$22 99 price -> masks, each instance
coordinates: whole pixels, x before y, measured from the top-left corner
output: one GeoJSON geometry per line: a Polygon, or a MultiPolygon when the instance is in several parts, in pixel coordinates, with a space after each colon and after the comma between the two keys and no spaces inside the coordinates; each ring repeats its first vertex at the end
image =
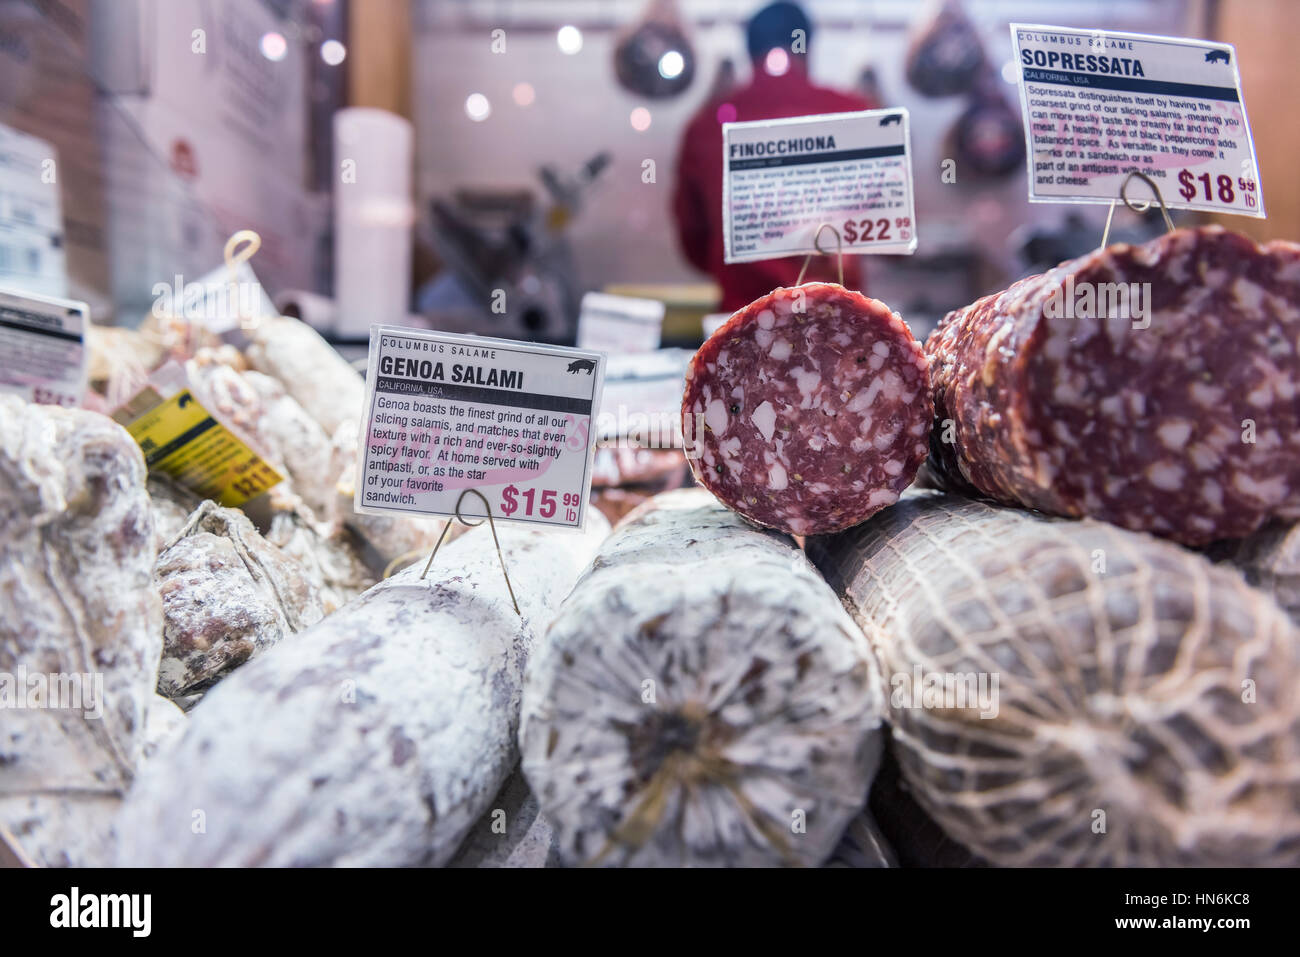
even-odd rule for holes
{"type": "Polygon", "coordinates": [[[515,515],[523,503],[523,509],[519,517],[538,515],[543,518],[548,519],[555,517],[558,508],[563,507],[565,521],[577,522],[580,493],[564,493],[562,499],[556,490],[541,490],[530,488],[520,491],[517,486],[511,484],[503,489],[501,494],[502,498],[501,511],[507,517],[515,515]]]}
{"type": "Polygon", "coordinates": [[[843,240],[846,245],[858,243],[905,241],[911,239],[911,217],[897,217],[893,219],[886,217],[873,218],[866,217],[859,219],[846,220],[842,227],[843,240]]]}

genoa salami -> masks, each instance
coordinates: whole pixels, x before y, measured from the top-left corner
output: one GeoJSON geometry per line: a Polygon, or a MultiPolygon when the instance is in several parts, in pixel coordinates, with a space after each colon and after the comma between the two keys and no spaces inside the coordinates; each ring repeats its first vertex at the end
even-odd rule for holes
{"type": "Polygon", "coordinates": [[[935,399],[934,465],[945,485],[1059,515],[1090,516],[1194,545],[1247,535],[1273,517],[1300,517],[1300,245],[1278,242],[1264,246],[1218,227],[1176,231],[1140,246],[1118,245],[1095,251],[948,315],[927,341],[935,399]]]}
{"type": "Polygon", "coordinates": [[[926,359],[903,320],[881,303],[832,283],[806,283],[798,287],[778,289],[736,313],[704,343],[688,367],[682,412],[690,464],[697,480],[730,507],[755,523],[799,535],[825,533],[853,526],[897,499],[926,457],[932,410],[926,359]]]}
{"type": "Polygon", "coordinates": [[[595,514],[581,536],[499,527],[500,554],[490,529],[479,526],[444,548],[427,580],[418,565],[386,580],[292,640],[281,642],[222,680],[191,713],[186,734],[138,777],[119,819],[120,863],[136,866],[438,866],[449,861],[517,765],[520,697],[525,658],[609,527],[595,514]],[[501,571],[502,556],[509,567],[522,616],[516,614],[501,571]],[[192,826],[201,811],[203,832],[192,826]]]}
{"type": "Polygon", "coordinates": [[[524,772],[553,828],[564,863],[628,866],[817,865],[826,860],[864,803],[880,752],[882,705],[878,674],[861,632],[788,537],[752,527],[698,488],[661,493],[624,520],[567,599],[526,672],[521,740],[524,772]]]}
{"type": "MultiPolygon", "coordinates": [[[[1292,866],[1300,863],[1300,636],[1277,605],[1234,572],[1176,544],[1095,521],[1067,521],[927,490],[909,494],[896,506],[843,534],[810,540],[808,552],[874,644],[888,685],[891,744],[909,792],[946,834],[982,859],[999,866],[1292,866]]],[[[873,812],[889,811],[873,799],[873,812]]]]}

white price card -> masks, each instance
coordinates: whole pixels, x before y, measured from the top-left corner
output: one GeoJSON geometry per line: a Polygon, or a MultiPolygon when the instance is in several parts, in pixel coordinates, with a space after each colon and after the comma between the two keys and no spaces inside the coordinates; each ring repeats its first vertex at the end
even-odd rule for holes
{"type": "MultiPolygon", "coordinates": [[[[361,455],[354,505],[357,511],[452,516],[464,490],[475,489],[489,502],[493,520],[578,529],[584,526],[590,490],[596,419],[604,374],[604,357],[599,353],[508,340],[432,332],[403,327],[372,325],[370,340],[366,405],[361,434],[361,455]]],[[[482,518],[486,513],[478,496],[468,495],[459,512],[465,518],[482,518]]]]}
{"type": "MultiPolygon", "coordinates": [[[[1106,203],[1119,198],[1122,183],[1134,169],[1155,181],[1167,208],[1183,208],[1264,217],[1255,150],[1242,96],[1236,51],[1230,44],[1148,35],[1014,23],[1010,26],[1020,88],[1028,155],[1030,202],[1106,203]]],[[[1135,201],[1151,199],[1150,188],[1134,182],[1128,196],[1135,201]]]]}
{"type": "Polygon", "coordinates": [[[582,299],[578,324],[577,343],[578,348],[617,353],[637,353],[652,352],[659,347],[666,308],[664,302],[658,300],[630,297],[594,292],[588,292],[582,299]]]}
{"type": "Polygon", "coordinates": [[[65,296],[68,290],[64,233],[56,161],[56,151],[52,144],[0,123],[0,284],[26,292],[52,296],[65,296]]]}
{"type": "Polygon", "coordinates": [[[43,404],[77,407],[81,404],[86,386],[87,372],[86,328],[88,323],[87,303],[21,293],[0,289],[0,391],[15,393],[28,401],[43,404]]]}
{"type": "MultiPolygon", "coordinates": [[[[913,253],[917,245],[908,110],[891,109],[723,124],[723,212],[725,263],[737,263],[813,253],[819,225],[829,222],[840,234],[844,254],[913,253]]],[[[834,238],[826,230],[820,238],[821,251],[836,254],[834,238]]]]}

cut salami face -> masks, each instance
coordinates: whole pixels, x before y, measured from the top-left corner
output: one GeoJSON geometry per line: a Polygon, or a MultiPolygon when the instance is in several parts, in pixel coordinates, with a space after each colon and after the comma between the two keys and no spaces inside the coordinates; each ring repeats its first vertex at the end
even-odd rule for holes
{"type": "Polygon", "coordinates": [[[1193,545],[1250,534],[1270,518],[1300,516],[1300,244],[1277,242],[1264,246],[1218,227],[1175,231],[1141,246],[1115,245],[1064,264],[947,316],[925,345],[931,361],[936,411],[933,463],[945,486],[1060,515],[1089,516],[1193,545]]]}
{"type": "Polygon", "coordinates": [[[854,526],[898,499],[926,457],[932,412],[927,360],[903,320],[882,303],[832,283],[806,283],[798,287],[778,289],[736,313],[704,343],[687,369],[682,428],[695,478],[725,504],[755,523],[800,535],[824,533],[854,526]]]}

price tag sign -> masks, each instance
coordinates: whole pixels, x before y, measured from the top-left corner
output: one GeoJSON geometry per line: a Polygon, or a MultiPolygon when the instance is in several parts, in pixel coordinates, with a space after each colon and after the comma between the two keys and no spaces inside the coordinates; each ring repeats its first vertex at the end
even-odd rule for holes
{"type": "MultiPolygon", "coordinates": [[[[491,338],[455,335],[401,327],[371,326],[366,413],[362,425],[361,452],[354,506],[358,512],[418,514],[451,517],[464,490],[477,489],[490,503],[494,520],[575,529],[584,527],[590,490],[596,416],[604,377],[604,358],[600,353],[491,338]]],[[[462,517],[485,517],[481,500],[469,495],[461,504],[462,517]]]]}
{"type": "MultiPolygon", "coordinates": [[[[917,244],[912,181],[909,115],[906,109],[879,110],[723,124],[723,204],[725,262],[736,263],[812,253],[819,224],[830,223],[839,231],[845,254],[914,252],[917,244]]],[[[821,251],[835,253],[833,237],[823,235],[821,251]]]]}
{"type": "Polygon", "coordinates": [[[0,391],[15,393],[29,402],[70,407],[80,406],[85,389],[87,374],[86,326],[88,322],[88,307],[86,303],[0,290],[0,391]]]}
{"type": "MultiPolygon", "coordinates": [[[[187,388],[148,408],[144,414],[126,423],[125,427],[140,446],[148,469],[165,474],[205,498],[210,498],[227,507],[239,506],[283,481],[283,477],[254,450],[201,406],[187,388]]],[[[147,388],[134,401],[141,402],[157,396],[156,390],[147,388]]]]}
{"type": "MultiPolygon", "coordinates": [[[[1119,197],[1121,184],[1136,169],[1158,183],[1166,208],[1184,208],[1261,217],[1265,216],[1254,146],[1242,96],[1235,48],[1228,44],[1148,35],[1014,23],[1010,26],[1020,86],[1029,161],[1029,198],[1031,202],[1108,203],[1119,197]]],[[[1150,199],[1148,190],[1138,184],[1129,195],[1135,200],[1150,199]]]]}

